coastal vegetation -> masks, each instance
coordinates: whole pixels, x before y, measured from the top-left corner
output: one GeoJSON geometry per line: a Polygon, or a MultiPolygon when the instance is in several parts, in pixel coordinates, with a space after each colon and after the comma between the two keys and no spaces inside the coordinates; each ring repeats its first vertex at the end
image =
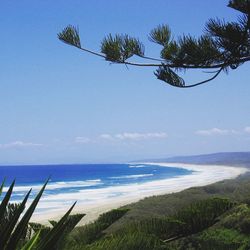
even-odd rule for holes
{"type": "MultiPolygon", "coordinates": [[[[47,180],[29,207],[25,210],[27,201],[31,192],[31,188],[21,203],[15,204],[9,202],[12,194],[15,183],[15,180],[14,180],[3,198],[0,205],[0,250],[12,250],[16,249],[27,250],[35,249],[40,250],[57,249],[61,249],[62,243],[65,237],[75,226],[82,218],[85,214],[69,216],[75,205],[75,202],[72,206],[58,222],[51,221],[52,227],[45,227],[41,225],[33,223],[28,223],[42,195],[49,180],[47,180]]],[[[0,196],[1,196],[4,186],[4,180],[0,188],[0,196]]]]}
{"type": "MultiPolygon", "coordinates": [[[[49,181],[48,179],[30,204],[28,204],[32,190],[29,190],[20,203],[11,202],[12,195],[15,185],[15,179],[6,189],[4,180],[0,186],[0,250],[196,250],[250,250],[250,174],[248,173],[233,180],[226,180],[202,187],[193,187],[180,192],[150,197],[102,214],[94,221],[82,226],[81,221],[85,214],[71,214],[75,206],[76,201],[59,220],[50,220],[48,225],[32,222],[32,217],[37,207],[49,181]]],[[[174,87],[181,88],[191,88],[211,81],[218,77],[222,72],[227,73],[250,61],[250,0],[230,0],[228,6],[241,14],[236,21],[228,21],[217,19],[210,19],[205,26],[204,33],[197,38],[190,35],[174,36],[168,25],[160,25],[149,32],[149,41],[160,46],[159,56],[152,57],[145,54],[144,44],[138,39],[125,34],[107,35],[101,43],[100,53],[86,48],[82,44],[78,28],[71,25],[65,27],[58,35],[59,40],[80,50],[102,58],[111,63],[129,66],[154,68],[156,78],[174,87]],[[196,83],[187,83],[183,78],[183,74],[187,71],[199,69],[202,73],[209,73],[210,76],[196,83]]],[[[0,148],[6,150],[16,146],[24,148],[28,146],[41,147],[41,143],[14,141],[6,144],[0,144],[0,148]]],[[[237,159],[227,159],[229,165],[249,167],[249,158],[243,159],[242,154],[237,159]]],[[[99,138],[111,141],[115,138],[124,141],[124,135],[101,134],[99,138]]],[[[72,145],[84,144],[91,141],[88,137],[77,136],[72,145]]],[[[197,155],[196,158],[190,158],[191,163],[205,164],[204,158],[200,159],[197,155]]],[[[129,133],[127,138],[143,138],[145,134],[129,133]]],[[[207,162],[215,160],[214,156],[207,158],[207,162]]],[[[230,130],[221,130],[222,134],[227,134],[230,130]]],[[[245,127],[246,132],[250,133],[250,127],[245,127]]],[[[51,114],[54,118],[56,113],[51,109],[51,114]]],[[[65,182],[61,182],[60,186],[66,187],[65,182]]],[[[177,158],[173,162],[184,162],[177,158]]],[[[167,134],[161,133],[165,139],[167,134]]],[[[237,134],[233,129],[230,133],[237,134]]],[[[204,108],[203,113],[208,114],[204,108]]],[[[50,108],[50,103],[45,101],[50,108]]],[[[90,122],[91,127],[95,122],[90,122]]],[[[125,115],[117,109],[125,118],[125,115]]],[[[190,180],[191,185],[195,184],[190,180]]],[[[67,116],[63,113],[63,118],[67,116]]]]}
{"type": "MultiPolygon", "coordinates": [[[[97,249],[146,249],[241,249],[249,249],[250,245],[250,183],[249,185],[250,175],[245,175],[234,180],[228,180],[202,187],[191,188],[178,193],[147,198],[136,203],[126,206],[128,212],[109,227],[102,232],[102,237],[90,244],[77,244],[65,249],[86,249],[90,250],[97,249]]],[[[81,230],[88,226],[83,226],[81,230]]]]}
{"type": "Polygon", "coordinates": [[[234,180],[227,180],[206,186],[192,188],[176,193],[146,198],[136,203],[118,209],[114,209],[99,216],[97,220],[86,225],[75,227],[85,214],[70,215],[74,204],[59,222],[50,221],[50,227],[37,223],[28,222],[46,186],[45,184],[23,216],[19,219],[28,197],[29,192],[21,204],[10,204],[9,199],[15,182],[13,182],[1,202],[1,225],[0,229],[1,249],[73,249],[77,250],[84,249],[89,250],[108,249],[113,250],[117,249],[126,250],[141,249],[145,250],[176,249],[237,249],[246,250],[250,248],[250,175],[246,174],[234,180]]]}

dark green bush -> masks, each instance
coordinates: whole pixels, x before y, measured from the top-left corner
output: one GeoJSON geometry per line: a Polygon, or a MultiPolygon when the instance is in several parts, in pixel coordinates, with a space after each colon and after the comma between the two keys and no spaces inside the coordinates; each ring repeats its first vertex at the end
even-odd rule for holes
{"type": "Polygon", "coordinates": [[[240,204],[231,211],[221,222],[222,226],[223,226],[230,229],[235,229],[242,233],[250,235],[250,209],[248,205],[246,204],[240,204]]]}
{"type": "Polygon", "coordinates": [[[120,230],[116,233],[124,233],[122,234],[140,232],[147,234],[150,234],[156,236],[160,239],[164,240],[177,235],[184,224],[184,223],[174,219],[170,218],[164,218],[166,217],[162,218],[151,218],[133,222],[126,225],[120,230]]]}
{"type": "Polygon", "coordinates": [[[217,218],[218,217],[222,214],[228,210],[233,207],[234,203],[230,202],[228,199],[218,198],[212,198],[205,200],[192,204],[186,208],[183,209],[176,213],[176,215],[172,217],[184,223],[186,225],[183,225],[182,229],[179,233],[182,235],[187,235],[199,232],[215,223],[217,218]]]}
{"type": "Polygon", "coordinates": [[[225,229],[221,228],[223,229],[214,229],[208,230],[202,233],[198,238],[199,241],[201,245],[201,249],[208,250],[212,249],[229,250],[234,250],[239,249],[244,250],[248,250],[247,246],[250,242],[250,238],[246,236],[239,233],[238,231],[230,229],[225,229]]]}
{"type": "Polygon", "coordinates": [[[69,249],[73,246],[80,245],[85,245],[93,243],[95,241],[103,236],[104,234],[103,230],[104,230],[120,218],[126,213],[127,213],[128,209],[114,209],[110,211],[99,216],[99,218],[94,222],[81,227],[75,228],[68,238],[67,245],[66,243],[65,249],[69,249]]]}
{"type": "Polygon", "coordinates": [[[138,233],[130,233],[123,235],[123,234],[112,236],[114,237],[108,237],[100,241],[85,248],[79,248],[79,250],[81,249],[90,250],[141,250],[158,250],[162,249],[163,244],[158,238],[151,235],[144,234],[140,232],[136,232],[138,233]]]}

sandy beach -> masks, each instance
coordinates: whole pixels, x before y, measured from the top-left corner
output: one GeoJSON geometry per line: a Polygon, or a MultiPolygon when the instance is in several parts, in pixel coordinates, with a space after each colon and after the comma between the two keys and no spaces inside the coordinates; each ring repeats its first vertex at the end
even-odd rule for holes
{"type": "Polygon", "coordinates": [[[239,167],[216,165],[200,165],[177,163],[157,163],[145,162],[139,164],[155,165],[159,165],[163,167],[177,167],[194,171],[192,174],[163,180],[146,182],[146,183],[127,185],[95,189],[89,189],[74,193],[47,197],[42,198],[39,208],[45,208],[49,206],[53,206],[57,207],[52,213],[35,213],[32,218],[31,221],[47,224],[49,219],[53,219],[58,220],[63,215],[73,202],[71,200],[77,200],[77,204],[72,213],[85,213],[86,215],[82,220],[79,225],[82,225],[90,222],[96,219],[100,214],[115,208],[118,208],[127,204],[135,202],[149,196],[165,194],[176,192],[195,186],[202,186],[217,182],[226,179],[231,179],[236,177],[249,171],[249,169],[243,167],[239,167]],[[60,209],[57,208],[59,203],[60,207],[60,209]],[[90,199],[86,202],[89,197],[90,199]]]}

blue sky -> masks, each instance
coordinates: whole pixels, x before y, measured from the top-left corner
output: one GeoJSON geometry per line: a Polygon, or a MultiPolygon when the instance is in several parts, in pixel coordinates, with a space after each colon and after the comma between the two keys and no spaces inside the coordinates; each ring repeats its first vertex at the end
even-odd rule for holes
{"type": "MultiPolygon", "coordinates": [[[[1,56],[0,63],[0,164],[82,163],[87,162],[113,162],[178,155],[196,154],[223,151],[250,151],[250,121],[249,110],[250,104],[249,63],[226,75],[222,75],[209,84],[191,89],[179,89],[171,87],[157,80],[153,74],[154,68],[135,68],[109,64],[103,60],[81,52],[58,41],[56,34],[69,24],[78,25],[83,46],[97,50],[103,37],[109,33],[127,33],[140,39],[146,45],[146,53],[151,56],[159,54],[160,47],[148,41],[147,36],[151,29],[160,24],[169,24],[175,37],[185,34],[200,35],[207,20],[212,17],[219,17],[234,21],[239,13],[226,7],[227,1],[222,0],[202,1],[195,0],[187,1],[180,0],[172,1],[161,0],[153,1],[141,1],[137,0],[119,1],[115,0],[105,1],[98,0],[88,1],[48,1],[14,0],[1,2],[0,13],[1,42],[0,51],[1,56]]],[[[190,83],[202,78],[201,73],[192,72],[186,75],[190,83]]]]}

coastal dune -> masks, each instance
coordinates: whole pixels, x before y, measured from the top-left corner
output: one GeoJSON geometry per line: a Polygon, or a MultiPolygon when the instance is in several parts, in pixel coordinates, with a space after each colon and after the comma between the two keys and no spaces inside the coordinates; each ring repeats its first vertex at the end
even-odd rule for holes
{"type": "Polygon", "coordinates": [[[32,217],[31,221],[47,224],[50,219],[58,220],[66,211],[75,200],[77,200],[77,204],[74,209],[74,213],[85,213],[86,215],[78,225],[82,225],[90,222],[96,219],[101,214],[108,211],[140,200],[146,197],[171,193],[180,191],[195,186],[203,186],[226,179],[232,179],[249,171],[249,169],[243,167],[239,167],[216,165],[201,165],[178,163],[157,163],[146,162],[138,164],[153,165],[158,165],[164,167],[171,167],[187,169],[192,171],[192,174],[186,175],[155,181],[150,181],[143,183],[102,188],[98,189],[90,189],[80,190],[79,192],[53,195],[42,198],[37,211],[32,217]],[[50,212],[46,212],[46,208],[50,208],[50,212]]]}

